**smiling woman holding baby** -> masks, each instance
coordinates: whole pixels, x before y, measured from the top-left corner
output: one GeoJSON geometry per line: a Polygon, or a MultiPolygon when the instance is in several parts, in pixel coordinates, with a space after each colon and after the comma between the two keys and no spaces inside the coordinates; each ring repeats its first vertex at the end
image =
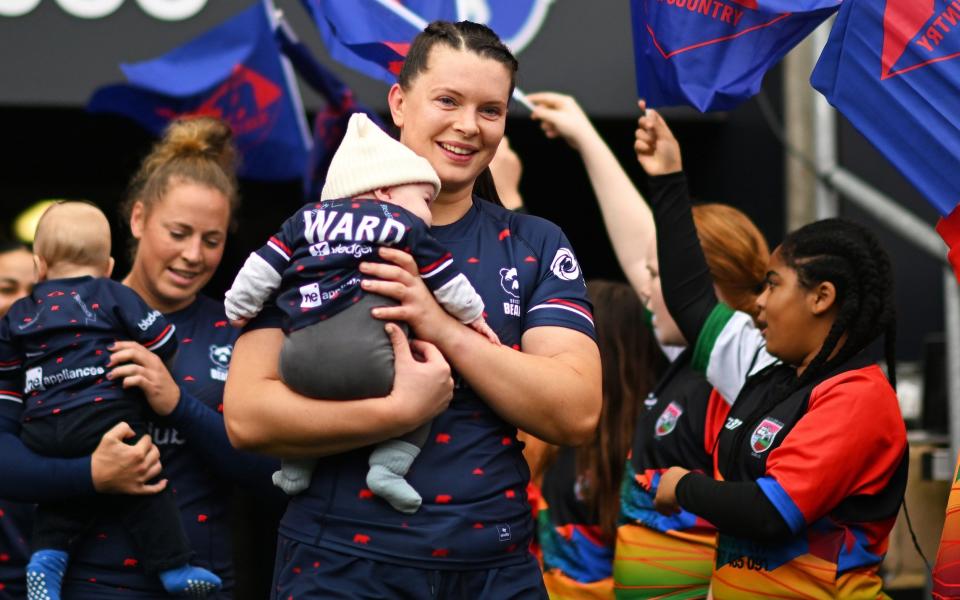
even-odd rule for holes
{"type": "MultiPolygon", "coordinates": [[[[397,248],[380,248],[380,262],[366,261],[359,269],[365,278],[360,290],[393,299],[397,305],[373,308],[373,317],[406,323],[417,340],[410,344],[396,325],[387,325],[395,356],[395,379],[388,395],[358,400],[313,399],[291,391],[281,380],[277,362],[284,342],[281,312],[267,306],[238,341],[226,394],[225,415],[231,439],[237,446],[289,458],[321,457],[309,488],[292,500],[281,526],[275,577],[276,598],[394,597],[545,598],[539,567],[527,550],[534,529],[524,491],[530,477],[515,437],[517,426],[554,443],[577,444],[592,436],[600,409],[599,359],[591,314],[578,264],[562,231],[544,220],[510,212],[476,195],[475,184],[492,158],[503,135],[517,62],[492,31],[478,24],[436,22],[416,38],[388,100],[401,143],[427,160],[440,178],[440,192],[430,206],[432,234],[450,252],[453,263],[478,292],[486,308],[486,321],[502,343],[494,344],[443,309],[421,277],[415,258],[397,248]],[[406,480],[424,500],[415,514],[403,514],[370,491],[366,478],[371,445],[407,434],[433,419],[428,437],[406,480]]],[[[339,341],[346,350],[354,341],[348,337],[339,341]]],[[[323,370],[323,356],[317,355],[315,368],[323,370]]]]}

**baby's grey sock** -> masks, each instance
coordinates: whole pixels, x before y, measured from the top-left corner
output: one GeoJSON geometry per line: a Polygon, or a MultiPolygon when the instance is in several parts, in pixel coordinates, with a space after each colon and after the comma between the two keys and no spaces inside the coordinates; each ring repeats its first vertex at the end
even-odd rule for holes
{"type": "Polygon", "coordinates": [[[274,472],[272,479],[274,485],[280,488],[288,495],[295,495],[301,493],[309,487],[315,465],[315,460],[311,459],[283,459],[281,463],[281,470],[274,472]]]}
{"type": "Polygon", "coordinates": [[[379,444],[370,455],[369,462],[370,468],[366,477],[367,485],[373,493],[384,499],[400,512],[413,513],[419,509],[422,499],[415,489],[403,478],[407,473],[413,461],[420,452],[420,448],[413,444],[399,440],[392,440],[379,444]]]}

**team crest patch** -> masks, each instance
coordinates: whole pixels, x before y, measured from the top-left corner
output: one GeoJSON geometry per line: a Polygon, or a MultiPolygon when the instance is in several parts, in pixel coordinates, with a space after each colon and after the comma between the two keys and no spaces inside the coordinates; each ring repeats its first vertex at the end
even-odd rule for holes
{"type": "Polygon", "coordinates": [[[655,433],[656,437],[662,437],[668,435],[675,429],[677,422],[683,411],[682,407],[672,401],[659,417],[655,425],[655,433]]]}
{"type": "Polygon", "coordinates": [[[210,370],[210,377],[215,380],[220,381],[226,381],[227,374],[229,366],[233,348],[232,344],[222,346],[216,345],[210,345],[209,350],[209,357],[214,366],[210,370]]]}
{"type": "Polygon", "coordinates": [[[768,450],[773,443],[779,431],[783,428],[783,424],[773,419],[765,418],[758,426],[753,433],[751,437],[751,447],[754,452],[759,454],[768,450]]]}

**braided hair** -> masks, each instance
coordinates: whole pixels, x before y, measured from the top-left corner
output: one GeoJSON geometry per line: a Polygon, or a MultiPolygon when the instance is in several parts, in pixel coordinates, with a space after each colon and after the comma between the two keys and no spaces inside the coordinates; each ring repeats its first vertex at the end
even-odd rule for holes
{"type": "MultiPolygon", "coordinates": [[[[838,314],[819,351],[801,375],[783,384],[744,418],[744,423],[752,424],[773,406],[862,351],[881,335],[885,337],[885,357],[890,385],[896,387],[895,351],[896,323],[892,269],[888,255],[874,235],[863,226],[847,220],[834,218],[811,223],[789,234],[778,249],[785,264],[796,271],[799,285],[807,289],[828,281],[835,285],[838,314]],[[836,348],[845,334],[846,338],[841,348],[836,348]]],[[[741,448],[749,427],[741,427],[734,436],[732,449],[741,448]]],[[[722,472],[727,476],[734,473],[735,449],[729,456],[722,472]]]]}
{"type": "Polygon", "coordinates": [[[875,236],[863,226],[843,219],[827,219],[803,227],[788,235],[781,245],[780,252],[785,264],[797,271],[799,284],[808,289],[819,283],[829,281],[835,285],[839,312],[818,353],[798,379],[794,389],[800,388],[860,352],[880,336],[885,336],[885,357],[888,369],[888,378],[892,386],[896,386],[895,355],[896,321],[891,263],[887,254],[875,236]],[[844,334],[847,338],[834,357],[830,358],[844,334]]]}

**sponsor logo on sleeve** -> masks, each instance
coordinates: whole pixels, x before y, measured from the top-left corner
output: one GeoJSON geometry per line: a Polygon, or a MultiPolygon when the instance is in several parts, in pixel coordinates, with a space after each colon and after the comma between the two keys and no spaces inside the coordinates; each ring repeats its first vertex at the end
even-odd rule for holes
{"type": "Polygon", "coordinates": [[[570,249],[566,248],[559,248],[551,262],[551,270],[555,276],[562,280],[571,281],[579,279],[580,275],[580,270],[578,262],[570,249]]]}
{"type": "Polygon", "coordinates": [[[142,331],[146,331],[155,323],[157,319],[162,317],[162,315],[159,311],[155,310],[146,315],[146,316],[137,323],[138,328],[142,331]]]}

